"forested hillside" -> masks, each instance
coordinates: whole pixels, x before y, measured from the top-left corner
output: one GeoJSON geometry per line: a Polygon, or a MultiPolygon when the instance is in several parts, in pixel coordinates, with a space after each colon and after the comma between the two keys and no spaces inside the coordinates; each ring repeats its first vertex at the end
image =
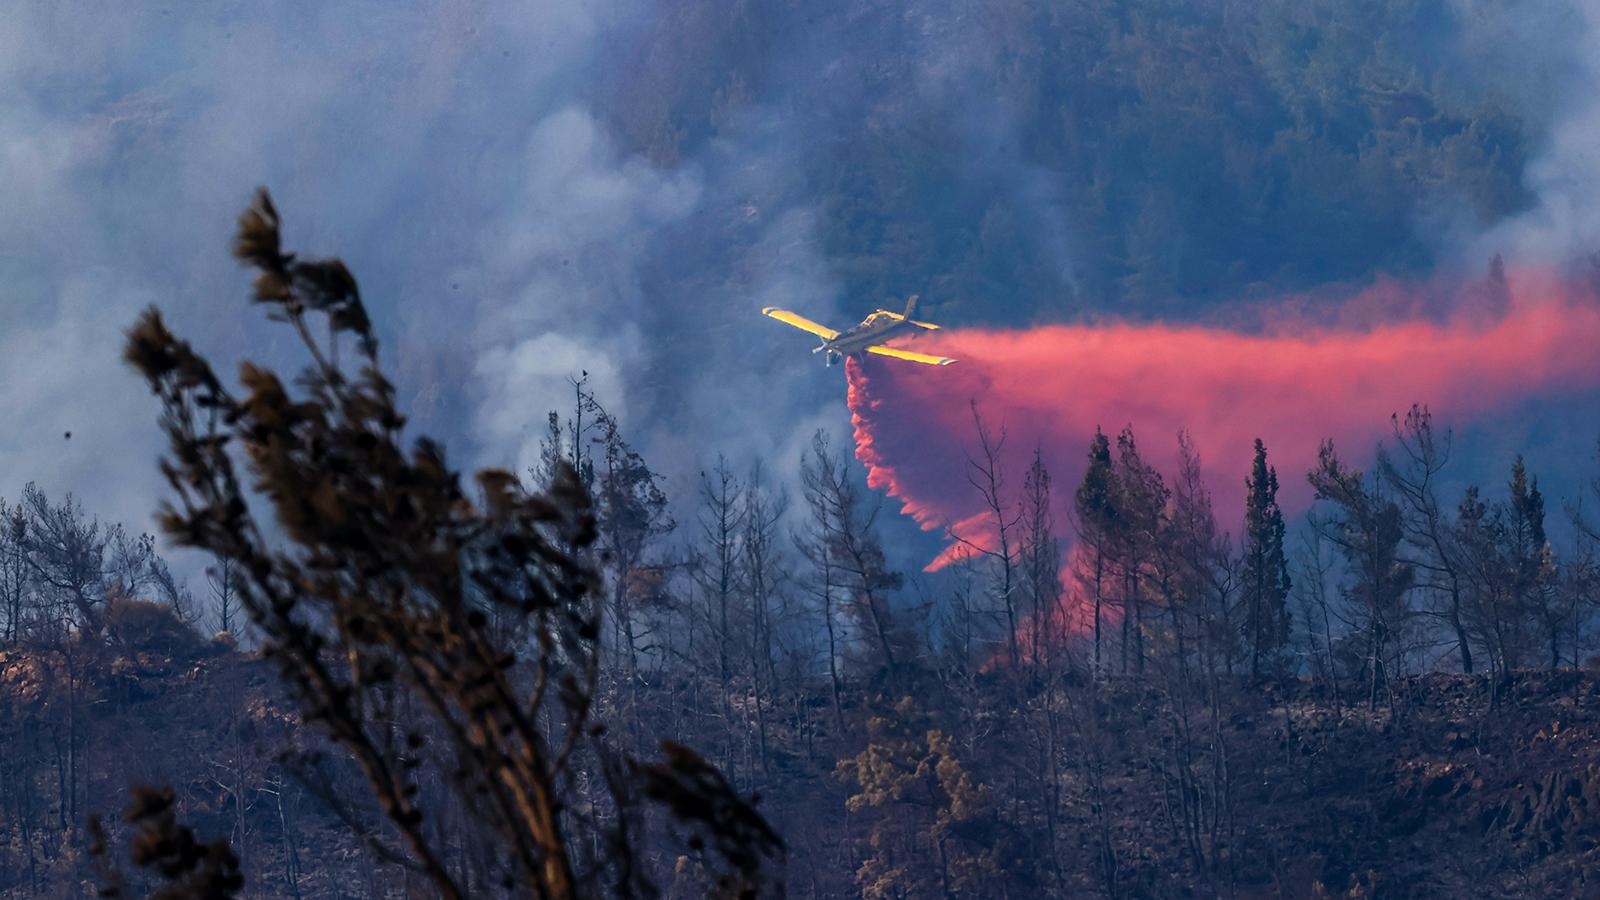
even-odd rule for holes
{"type": "MultiPolygon", "coordinates": [[[[1574,332],[1479,366],[1499,335],[1557,332],[1600,286],[1595,257],[1502,260],[1480,240],[1545,202],[1531,178],[1564,110],[1545,96],[1575,65],[1564,53],[1521,70],[1496,31],[1526,9],[1510,0],[706,1],[573,19],[593,47],[556,67],[563,104],[443,162],[416,206],[355,191],[359,217],[419,243],[361,255],[373,274],[292,250],[265,190],[234,231],[235,297],[191,297],[208,276],[165,286],[115,345],[78,348],[150,390],[139,426],[164,442],[145,469],[163,504],[113,522],[105,485],[45,483],[14,461],[83,452],[85,433],[7,423],[0,468],[0,895],[220,897],[1339,897],[1588,896],[1600,890],[1600,457],[1552,438],[1595,427],[1592,385],[1535,351],[1581,345],[1574,332]],[[1424,340],[1457,348],[1434,381],[1499,400],[1496,445],[1463,447],[1459,423],[1415,396],[1354,430],[1382,441],[1308,443],[1301,459],[1269,440],[1201,460],[1192,432],[1153,428],[1141,396],[1096,397],[1116,416],[1046,446],[1017,424],[1083,398],[1082,384],[1026,384],[1059,404],[984,408],[1022,336],[1072,326],[1074,352],[1111,352],[1105,334],[1175,333],[1199,346],[1312,357],[1300,335],[1374,283],[1373,317],[1410,303],[1389,332],[1362,318],[1315,358],[1349,365],[1255,370],[1207,383],[1171,364],[1137,386],[1181,398],[1202,426],[1264,397],[1330,428],[1352,417],[1314,408],[1314,397],[1374,397],[1424,340]],[[929,433],[862,421],[873,405],[916,395],[797,368],[808,348],[759,331],[768,302],[857,315],[914,292],[946,335],[996,337],[972,390],[929,433]],[[923,539],[882,482],[913,455],[947,454],[917,486],[959,499],[923,539]],[[452,233],[440,193],[495,185],[472,230],[452,233]],[[1343,394],[1248,380],[1274,370],[1359,383],[1343,394]],[[1514,302],[1542,311],[1521,330],[1483,330],[1514,302]]],[[[458,92],[516,69],[510,51],[452,20],[429,63],[464,77],[429,100],[446,110],[410,139],[418,158],[506,112],[458,92]]],[[[55,405],[76,402],[30,364],[0,370],[55,405]]],[[[102,460],[125,451],[88,420],[102,460]]]]}
{"type": "Polygon", "coordinates": [[[3,637],[5,891],[66,896],[95,883],[141,892],[177,876],[180,896],[505,893],[762,896],[778,887],[818,896],[1457,896],[1480,887],[1511,896],[1581,893],[1592,869],[1600,808],[1593,674],[1596,532],[1573,497],[1574,539],[1559,547],[1547,536],[1546,498],[1519,458],[1504,482],[1447,503],[1437,489],[1450,439],[1422,406],[1404,415],[1370,473],[1351,468],[1329,444],[1306,474],[1319,502],[1295,538],[1277,499],[1281,475],[1257,442],[1237,535],[1223,528],[1189,444],[1175,473],[1145,463],[1132,431],[1092,437],[1081,482],[1057,485],[1038,453],[1026,473],[1004,472],[980,421],[969,484],[990,506],[1001,541],[959,554],[948,578],[909,580],[889,563],[881,540],[883,498],[860,485],[851,455],[818,432],[793,485],[709,459],[689,523],[674,523],[657,474],[579,379],[571,411],[550,413],[543,462],[526,473],[480,472],[472,495],[426,438],[406,454],[359,292],[340,261],[301,262],[279,249],[275,212],[264,195],[243,219],[238,254],[258,270],[256,300],[279,307],[309,351],[293,394],[275,374],[246,363],[238,398],[153,310],[130,333],[127,354],[162,399],[174,501],[159,518],[171,538],[212,555],[204,598],[192,597],[145,539],[31,487],[6,514],[0,564],[3,637]],[[172,785],[129,805],[130,828],[100,829],[137,782],[172,785]],[[1053,520],[1051,496],[1071,492],[1071,522],[1053,520]],[[282,534],[269,538],[251,508],[269,507],[282,534]],[[115,875],[126,848],[150,873],[115,875]],[[232,446],[255,482],[244,494],[232,446]]]}
{"type": "MultiPolygon", "coordinates": [[[[853,666],[843,670],[837,695],[826,675],[762,677],[736,655],[727,682],[711,661],[653,669],[635,692],[627,735],[655,732],[692,742],[720,762],[787,838],[789,895],[901,897],[1172,896],[1581,896],[1592,889],[1600,811],[1600,725],[1593,714],[1600,692],[1592,672],[1520,672],[1492,689],[1486,679],[1444,673],[1396,679],[1375,711],[1353,686],[1227,677],[1184,681],[1169,654],[1149,661],[1144,677],[1094,680],[1068,671],[964,671],[926,649],[895,685],[853,666]]],[[[272,666],[226,642],[182,638],[152,613],[143,631],[120,625],[101,645],[48,646],[37,638],[0,658],[5,694],[0,890],[5,896],[79,896],[97,881],[80,827],[91,812],[119,812],[133,783],[173,784],[179,812],[204,839],[227,838],[240,859],[248,896],[408,896],[423,880],[377,855],[360,834],[380,831],[376,810],[337,813],[326,798],[360,794],[361,775],[332,760],[311,771],[283,751],[322,746],[278,686],[272,666]]],[[[671,854],[649,858],[672,896],[702,896],[702,883],[671,854]]],[[[421,799],[440,830],[470,829],[472,814],[430,786],[421,799]]],[[[446,862],[469,886],[492,862],[458,841],[446,862]]],[[[156,886],[147,875],[130,881],[136,896],[156,886]]],[[[125,853],[125,838],[114,830],[113,853],[125,853]]]]}
{"type": "MultiPolygon", "coordinates": [[[[1480,229],[1532,205],[1521,178],[1542,121],[1522,101],[1533,72],[1486,73],[1460,39],[1502,10],[1426,0],[1369,3],[1106,0],[1076,4],[924,2],[905,4],[834,0],[801,6],[726,0],[683,8],[642,34],[631,64],[615,72],[603,104],[635,147],[665,164],[715,153],[716,141],[766,133],[798,142],[798,176],[755,188],[747,196],[761,211],[794,202],[819,207],[822,245],[846,296],[872,300],[921,291],[930,314],[955,323],[1012,324],[1085,312],[1192,315],[1208,304],[1428,269],[1456,235],[1480,229]]],[[[740,225],[714,221],[732,242],[740,244],[740,225]]]]}

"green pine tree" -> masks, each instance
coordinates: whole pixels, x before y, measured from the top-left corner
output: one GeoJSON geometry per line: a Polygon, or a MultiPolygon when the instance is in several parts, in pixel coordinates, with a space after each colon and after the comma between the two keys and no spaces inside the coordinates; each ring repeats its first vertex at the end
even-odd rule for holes
{"type": "Polygon", "coordinates": [[[1118,493],[1109,440],[1098,427],[1089,447],[1089,464],[1075,497],[1080,529],[1086,549],[1084,577],[1093,602],[1094,670],[1097,674],[1101,671],[1102,626],[1105,590],[1111,547],[1117,532],[1119,518],[1115,500],[1118,493]]]}
{"type": "Polygon", "coordinates": [[[1251,474],[1246,481],[1247,495],[1245,517],[1243,581],[1247,615],[1245,624],[1251,655],[1251,674],[1254,679],[1280,666],[1289,635],[1289,616],[1287,600],[1291,585],[1284,545],[1285,523],[1277,498],[1278,482],[1275,469],[1267,464],[1267,452],[1262,439],[1255,440],[1254,460],[1251,474]]]}

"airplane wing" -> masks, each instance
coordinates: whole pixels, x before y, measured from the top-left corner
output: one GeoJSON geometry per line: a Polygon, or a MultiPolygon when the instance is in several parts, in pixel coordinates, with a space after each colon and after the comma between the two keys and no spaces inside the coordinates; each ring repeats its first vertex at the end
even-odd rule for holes
{"type": "Polygon", "coordinates": [[[928,330],[937,330],[941,328],[941,326],[937,324],[910,319],[905,319],[910,324],[928,330]]]}
{"type": "Polygon", "coordinates": [[[835,338],[839,332],[822,325],[792,312],[774,307],[768,307],[761,310],[765,315],[828,340],[835,338]]]}
{"type": "Polygon", "coordinates": [[[923,354],[881,346],[873,346],[866,348],[869,353],[928,365],[945,366],[957,362],[954,359],[923,354]]]}

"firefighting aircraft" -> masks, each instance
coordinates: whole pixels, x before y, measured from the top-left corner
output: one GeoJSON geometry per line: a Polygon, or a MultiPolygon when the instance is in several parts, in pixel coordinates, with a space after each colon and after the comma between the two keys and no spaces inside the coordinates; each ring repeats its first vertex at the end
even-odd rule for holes
{"type": "Polygon", "coordinates": [[[881,309],[876,310],[859,324],[843,332],[836,331],[790,311],[774,307],[763,308],[765,315],[820,337],[823,341],[813,352],[826,354],[827,365],[832,366],[847,356],[863,352],[929,365],[946,366],[957,360],[887,347],[882,342],[911,328],[934,330],[941,326],[912,319],[919,298],[912,294],[903,314],[881,309]]]}

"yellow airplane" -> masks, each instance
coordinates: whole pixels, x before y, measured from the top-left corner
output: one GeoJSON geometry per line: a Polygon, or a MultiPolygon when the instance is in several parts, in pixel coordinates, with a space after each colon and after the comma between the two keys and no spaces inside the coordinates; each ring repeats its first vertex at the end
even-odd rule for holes
{"type": "Polygon", "coordinates": [[[857,325],[843,332],[836,331],[790,311],[774,307],[763,308],[765,315],[820,337],[823,341],[813,352],[826,354],[827,365],[831,367],[846,356],[863,352],[929,365],[946,366],[957,360],[882,346],[882,342],[911,328],[934,330],[941,326],[912,319],[918,300],[917,295],[911,295],[903,314],[879,308],[857,325]]]}

